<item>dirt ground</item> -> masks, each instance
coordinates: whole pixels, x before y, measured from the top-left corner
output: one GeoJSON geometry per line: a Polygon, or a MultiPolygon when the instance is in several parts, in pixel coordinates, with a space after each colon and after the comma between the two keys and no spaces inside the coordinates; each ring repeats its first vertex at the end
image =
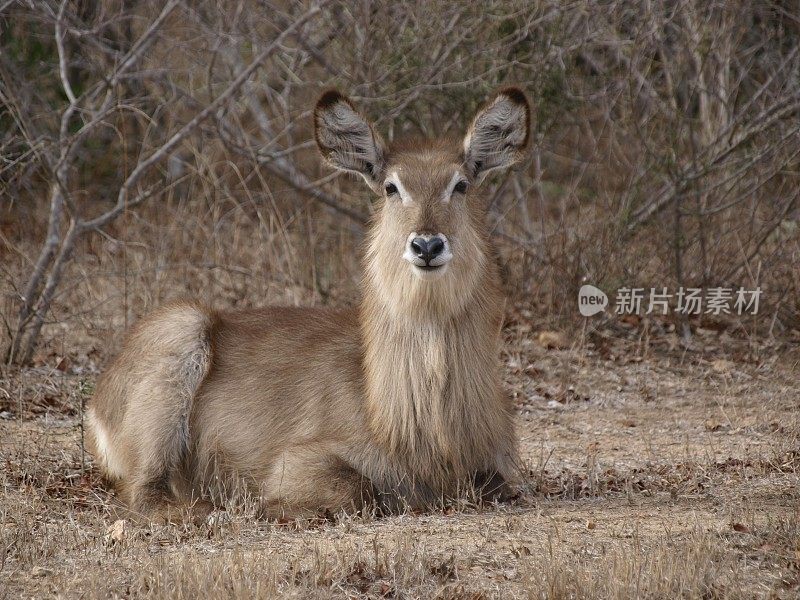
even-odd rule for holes
{"type": "Polygon", "coordinates": [[[114,519],[112,493],[104,488],[81,449],[81,405],[91,394],[95,372],[57,359],[37,368],[6,373],[0,381],[0,461],[3,465],[0,498],[0,598],[212,597],[489,598],[800,598],[800,383],[796,351],[783,349],[723,357],[712,344],[704,350],[642,349],[636,342],[572,341],[511,323],[506,330],[505,361],[508,391],[516,399],[524,492],[515,503],[490,507],[456,506],[434,514],[406,514],[389,518],[345,517],[332,521],[279,524],[257,520],[245,506],[218,514],[202,525],[139,525],[114,519]]]}

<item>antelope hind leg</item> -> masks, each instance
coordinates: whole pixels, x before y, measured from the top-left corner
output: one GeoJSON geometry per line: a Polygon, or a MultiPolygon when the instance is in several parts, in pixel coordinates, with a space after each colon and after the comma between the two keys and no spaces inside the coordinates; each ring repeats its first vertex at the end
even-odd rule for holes
{"type": "Polygon", "coordinates": [[[148,477],[144,474],[124,488],[121,495],[125,508],[118,512],[134,521],[143,523],[152,522],[165,524],[170,523],[176,524],[190,522],[198,525],[204,522],[210,513],[215,509],[215,505],[210,501],[198,498],[190,491],[182,487],[180,482],[173,481],[167,473],[154,477],[148,477]]]}
{"type": "Polygon", "coordinates": [[[373,504],[374,493],[370,481],[337,456],[303,449],[285,452],[277,462],[272,473],[263,484],[260,511],[262,517],[270,519],[290,519],[334,515],[341,512],[356,513],[373,504]]]}

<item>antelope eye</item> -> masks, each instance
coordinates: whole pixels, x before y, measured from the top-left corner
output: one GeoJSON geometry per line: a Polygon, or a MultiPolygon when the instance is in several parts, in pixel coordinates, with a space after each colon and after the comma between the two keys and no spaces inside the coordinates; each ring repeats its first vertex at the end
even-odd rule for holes
{"type": "Polygon", "coordinates": [[[387,195],[390,196],[397,194],[398,190],[395,184],[393,183],[387,183],[385,186],[385,190],[387,195]]]}
{"type": "Polygon", "coordinates": [[[468,185],[466,181],[465,180],[461,180],[454,186],[453,191],[459,193],[459,194],[463,194],[466,192],[468,185]]]}

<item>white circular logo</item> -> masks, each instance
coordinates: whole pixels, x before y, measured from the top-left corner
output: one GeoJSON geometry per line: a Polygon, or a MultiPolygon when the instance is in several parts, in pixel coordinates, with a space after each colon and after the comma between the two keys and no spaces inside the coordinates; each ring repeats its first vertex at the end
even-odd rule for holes
{"type": "Polygon", "coordinates": [[[578,294],[578,307],[582,316],[589,317],[605,310],[609,303],[607,295],[603,291],[592,285],[587,284],[581,287],[578,294]]]}

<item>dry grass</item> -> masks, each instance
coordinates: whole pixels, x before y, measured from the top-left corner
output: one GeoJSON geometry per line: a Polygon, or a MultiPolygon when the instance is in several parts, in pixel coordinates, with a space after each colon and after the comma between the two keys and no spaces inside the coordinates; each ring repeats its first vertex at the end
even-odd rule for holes
{"type": "MultiPolygon", "coordinates": [[[[29,367],[0,370],[0,597],[106,597],[669,598],[791,598],[800,596],[800,373],[800,232],[798,207],[797,84],[797,19],[776,3],[683,2],[662,12],[659,3],[499,1],[474,9],[450,2],[352,4],[337,2],[253,76],[252,97],[243,92],[147,176],[158,193],[77,240],[44,318],[41,341],[29,367]],[[248,505],[231,507],[226,518],[204,525],[128,525],[112,535],[114,500],[81,450],[81,415],[98,373],[133,320],[169,300],[188,296],[219,306],[353,304],[357,296],[363,227],[284,182],[272,152],[346,209],[368,216],[373,207],[359,183],[323,170],[310,141],[308,110],[323,87],[336,86],[355,95],[388,139],[407,133],[461,133],[467,117],[493,87],[511,81],[527,89],[536,108],[536,135],[530,160],[508,178],[490,179],[486,186],[508,293],[503,353],[507,390],[516,400],[525,492],[518,503],[478,510],[467,505],[432,514],[277,524],[257,520],[248,505]],[[764,302],[759,317],[699,317],[688,322],[690,338],[674,316],[579,318],[573,302],[581,282],[595,283],[611,294],[620,286],[763,286],[764,302]],[[758,131],[729,148],[734,133],[758,131]],[[662,202],[648,220],[641,212],[662,202]],[[731,79],[724,95],[718,78],[731,79]]],[[[64,184],[81,219],[112,208],[123,178],[209,101],[281,27],[267,15],[293,20],[302,3],[237,3],[180,3],[179,17],[160,34],[127,85],[118,86],[119,104],[136,110],[109,116],[76,153],[64,184]]],[[[56,79],[55,2],[18,3],[2,15],[0,137],[0,230],[0,354],[14,338],[24,294],[45,241],[53,178],[49,162],[66,145],[57,126],[67,98],[56,79]]],[[[165,4],[146,0],[130,4],[64,3],[76,28],[65,45],[74,85],[102,85],[110,67],[165,4]]],[[[62,240],[73,212],[66,211],[55,231],[62,240]]]]}
{"type": "Polygon", "coordinates": [[[126,523],[123,533],[108,531],[115,521],[113,494],[105,489],[81,451],[80,402],[90,391],[92,378],[47,367],[7,374],[0,384],[3,393],[0,452],[4,464],[0,504],[0,579],[5,596],[118,597],[194,597],[511,598],[709,598],[796,597],[800,589],[800,424],[797,411],[796,370],[788,355],[756,367],[737,362],[715,369],[706,360],[664,354],[622,365],[596,356],[588,349],[548,350],[507,328],[507,351],[525,362],[525,369],[509,364],[507,387],[518,396],[518,426],[526,467],[524,496],[514,504],[478,509],[466,505],[431,514],[409,514],[376,520],[368,516],[281,524],[257,520],[250,506],[236,506],[210,523],[161,526],[126,523]]]}

